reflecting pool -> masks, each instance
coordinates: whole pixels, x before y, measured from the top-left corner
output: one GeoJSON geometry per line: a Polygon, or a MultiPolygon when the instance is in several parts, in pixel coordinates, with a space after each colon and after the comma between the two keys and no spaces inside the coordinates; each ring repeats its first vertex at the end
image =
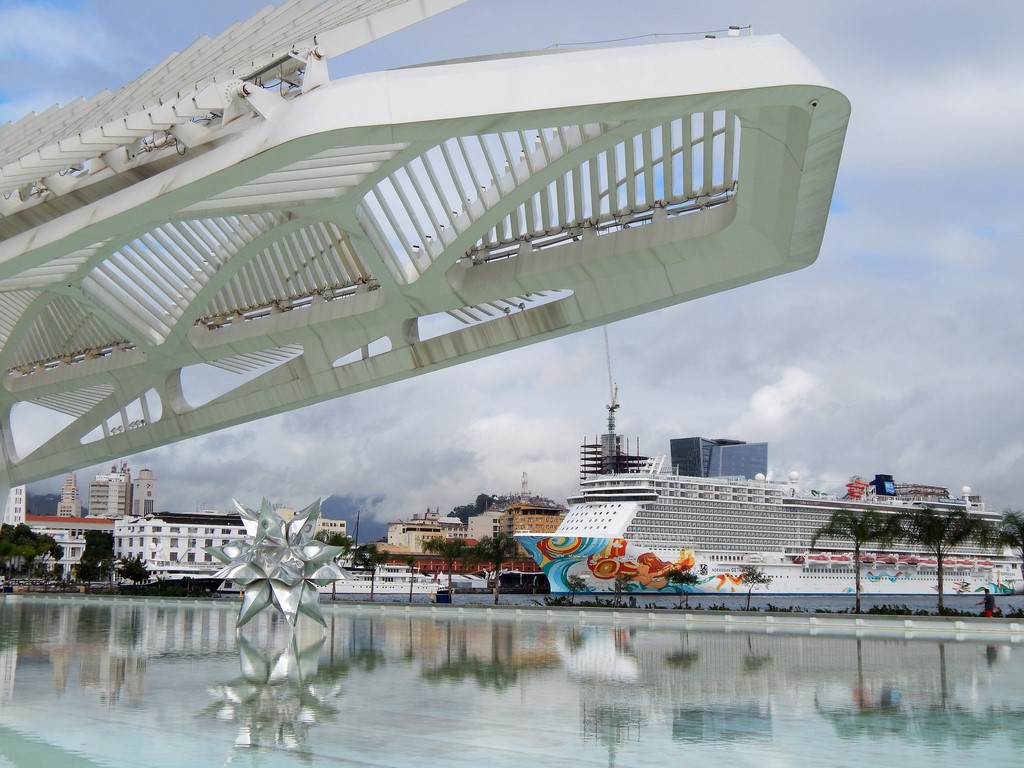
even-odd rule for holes
{"type": "Polygon", "coordinates": [[[666,629],[639,621],[591,623],[569,610],[553,617],[514,609],[473,616],[439,610],[325,605],[327,630],[304,619],[295,632],[271,614],[260,615],[235,638],[236,603],[10,596],[0,601],[0,766],[402,766],[790,766],[941,765],[947,760],[990,766],[1018,766],[1024,744],[1024,651],[1009,642],[913,640],[666,629]]]}

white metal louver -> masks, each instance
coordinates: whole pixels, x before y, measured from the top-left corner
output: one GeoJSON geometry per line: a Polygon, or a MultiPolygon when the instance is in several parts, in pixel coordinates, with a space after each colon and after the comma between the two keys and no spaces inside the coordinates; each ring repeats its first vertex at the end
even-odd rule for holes
{"type": "Polygon", "coordinates": [[[849,115],[849,104],[802,55],[778,37],[736,38],[496,57],[329,79],[325,61],[360,44],[457,4],[457,0],[291,1],[178,54],[128,87],[0,127],[0,414],[4,429],[4,481],[21,483],[669,305],[793,270],[813,262],[820,246],[849,115]],[[11,411],[23,402],[73,417],[75,421],[23,456],[11,436],[11,411]],[[239,384],[198,405],[187,400],[181,372],[205,365],[238,377],[239,384]]]}

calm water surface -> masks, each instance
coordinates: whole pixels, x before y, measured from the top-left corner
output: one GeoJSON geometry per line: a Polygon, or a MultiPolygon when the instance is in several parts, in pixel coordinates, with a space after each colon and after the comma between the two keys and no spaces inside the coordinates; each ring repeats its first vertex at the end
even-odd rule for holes
{"type": "Polygon", "coordinates": [[[328,630],[303,620],[295,633],[266,613],[235,637],[236,603],[161,603],[113,599],[41,599],[21,596],[0,601],[0,766],[530,766],[931,766],[949,764],[1020,766],[1024,740],[1024,650],[1008,644],[788,636],[650,628],[643,622],[594,627],[571,614],[554,619],[515,615],[514,610],[479,619],[443,613],[373,611],[352,603],[326,607],[328,630]]]}

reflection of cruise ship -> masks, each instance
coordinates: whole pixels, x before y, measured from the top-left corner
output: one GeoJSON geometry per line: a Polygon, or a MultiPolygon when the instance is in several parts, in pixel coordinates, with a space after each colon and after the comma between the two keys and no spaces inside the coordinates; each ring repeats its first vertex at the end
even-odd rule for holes
{"type": "MultiPolygon", "coordinates": [[[[609,592],[619,588],[634,592],[678,592],[680,587],[669,584],[667,574],[673,570],[689,570],[698,577],[698,584],[684,588],[693,593],[747,592],[740,569],[755,565],[772,578],[770,585],[753,589],[778,594],[840,594],[854,592],[854,563],[849,541],[821,539],[816,550],[810,547],[812,537],[837,509],[875,510],[888,515],[927,506],[940,510],[963,510],[993,522],[1001,516],[987,510],[977,497],[954,498],[945,488],[910,486],[902,488],[880,475],[878,491],[859,481],[852,484],[846,497],[799,489],[795,472],[786,483],[767,481],[762,474],[753,480],[725,477],[684,477],[665,470],[662,459],[622,455],[612,419],[600,445],[604,455],[599,463],[584,451],[584,479],[561,525],[552,535],[517,534],[517,538],[547,575],[552,592],[568,592],[570,576],[582,576],[589,592],[609,592]]],[[[860,554],[863,594],[902,595],[933,595],[937,592],[936,561],[904,544],[891,549],[860,554]]],[[[995,550],[970,546],[957,549],[954,557],[943,561],[945,593],[950,594],[978,593],[985,587],[999,594],[1022,591],[1020,563],[995,550]]]]}

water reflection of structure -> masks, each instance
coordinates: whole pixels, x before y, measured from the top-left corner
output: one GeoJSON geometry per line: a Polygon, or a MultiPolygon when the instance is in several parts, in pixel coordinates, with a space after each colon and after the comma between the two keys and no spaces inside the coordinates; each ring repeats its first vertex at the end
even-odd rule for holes
{"type": "MultiPolygon", "coordinates": [[[[238,734],[235,743],[238,747],[273,747],[309,754],[308,737],[310,728],[320,722],[333,719],[338,710],[334,702],[341,694],[340,676],[333,667],[319,670],[320,656],[326,639],[318,628],[316,634],[303,636],[301,627],[289,633],[282,644],[267,641],[267,634],[273,639],[274,633],[257,633],[252,637],[238,636],[238,646],[241,677],[217,684],[209,690],[216,701],[196,714],[202,718],[213,716],[218,720],[237,724],[238,734]]],[[[272,624],[271,617],[264,613],[262,624],[272,624]]],[[[260,629],[251,622],[246,629],[260,629]]]]}
{"type": "MultiPolygon", "coordinates": [[[[455,612],[331,605],[326,629],[303,621],[296,636],[281,617],[265,613],[253,621],[235,645],[233,604],[20,599],[20,609],[0,601],[0,699],[6,727],[65,751],[78,748],[63,725],[81,717],[90,734],[100,722],[120,734],[130,732],[165,751],[191,748],[204,758],[272,751],[319,762],[444,765],[483,764],[498,744],[502,765],[529,764],[554,755],[567,764],[670,765],[686,757],[762,752],[784,743],[794,763],[821,760],[822,749],[849,748],[850,760],[881,748],[898,764],[914,765],[925,749],[953,753],[964,744],[1002,753],[1024,745],[1016,724],[1024,711],[1024,675],[1011,644],[868,639],[662,629],[629,620],[596,625],[567,612],[549,617],[500,610],[480,619],[455,612]],[[55,730],[30,713],[46,710],[63,727],[55,730]],[[439,741],[453,760],[439,759],[439,741]]],[[[116,745],[105,752],[90,740],[98,763],[124,765],[116,745]]],[[[0,764],[6,748],[0,735],[0,764]]]]}
{"type": "MultiPolygon", "coordinates": [[[[934,653],[931,659],[919,659],[914,668],[901,670],[879,683],[878,677],[866,675],[863,642],[856,640],[857,673],[852,688],[852,701],[844,700],[841,687],[836,701],[837,690],[823,689],[815,693],[815,708],[834,728],[840,739],[870,738],[879,733],[930,746],[952,744],[958,749],[974,746],[999,733],[1006,733],[1015,745],[1024,747],[1024,736],[1018,727],[1024,706],[977,706],[975,686],[986,684],[984,671],[965,681],[950,673],[950,655],[957,655],[965,649],[941,643],[931,646],[934,653]]],[[[999,648],[990,644],[982,651],[978,645],[967,648],[974,656],[983,653],[989,671],[999,661],[999,648]]]]}

